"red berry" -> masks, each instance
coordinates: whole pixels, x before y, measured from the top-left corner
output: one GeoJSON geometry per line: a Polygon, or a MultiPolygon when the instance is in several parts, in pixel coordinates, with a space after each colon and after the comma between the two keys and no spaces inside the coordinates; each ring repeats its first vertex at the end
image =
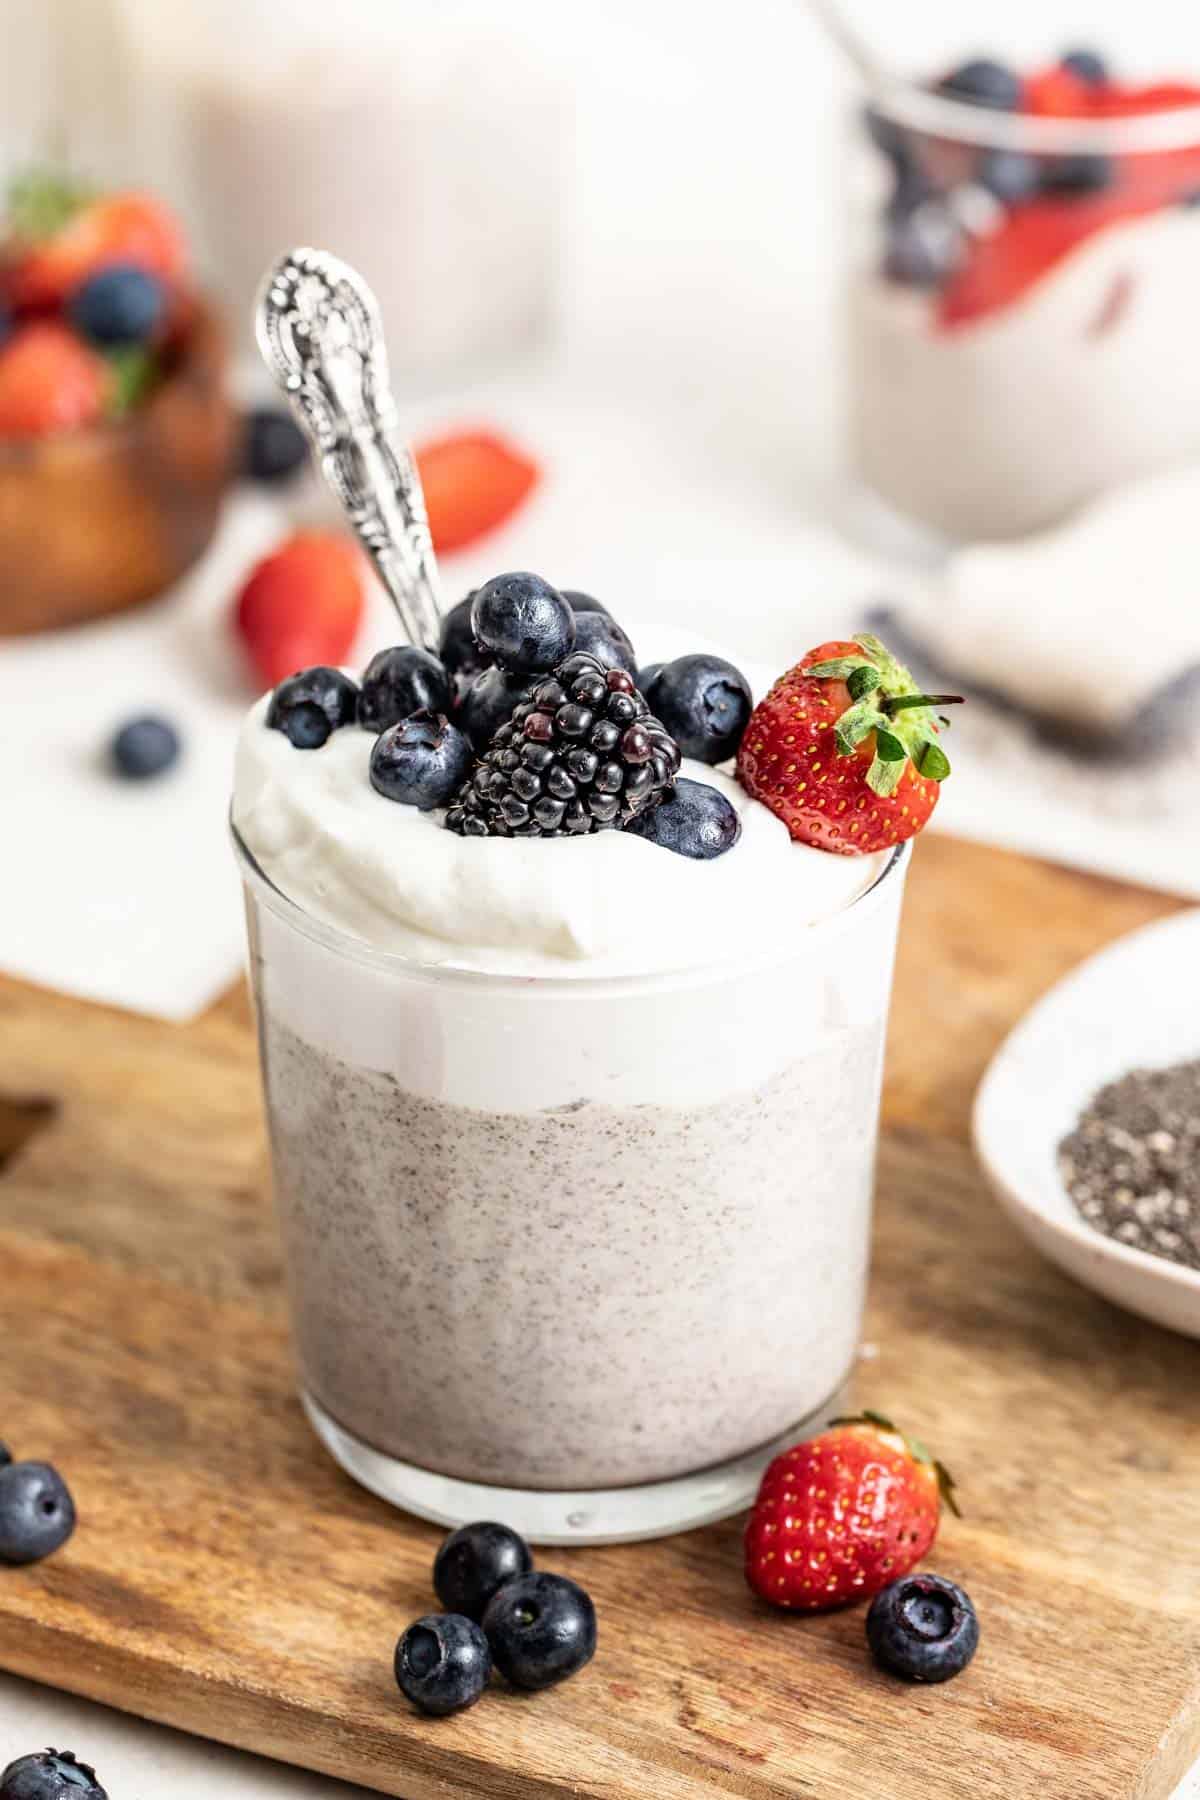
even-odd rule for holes
{"type": "Polygon", "coordinates": [[[236,600],[235,621],[254,667],[266,685],[272,686],[299,669],[321,664],[337,667],[347,660],[361,624],[365,602],[363,561],[358,549],[347,537],[332,532],[300,531],[256,565],[236,600]]]}
{"type": "Polygon", "coordinates": [[[751,1588],[769,1603],[793,1610],[821,1611],[870,1598],[910,1570],[927,1552],[936,1536],[943,1498],[954,1511],[953,1484],[944,1468],[877,1414],[865,1413],[855,1420],[836,1421],[830,1430],[777,1456],[766,1470],[745,1532],[745,1573],[751,1588]]]}
{"type": "Polygon", "coordinates": [[[133,264],[162,279],[167,285],[177,284],[184,273],[187,259],[186,240],[176,217],[154,196],[136,191],[108,195],[79,207],[53,235],[20,246],[10,277],[13,303],[23,309],[60,307],[74,288],[101,269],[117,264],[133,264]]]}
{"type": "Polygon", "coordinates": [[[0,351],[0,437],[38,437],[89,425],[101,417],[113,383],[107,363],[64,326],[53,321],[34,321],[20,328],[0,351]]]}
{"type": "Polygon", "coordinates": [[[489,432],[456,433],[416,448],[415,458],[423,486],[434,549],[444,553],[465,546],[502,524],[518,507],[541,477],[537,464],[511,444],[489,432]]]}
{"type": "MultiPolygon", "coordinates": [[[[845,856],[871,853],[909,839],[926,824],[938,800],[938,784],[950,767],[938,744],[938,721],[906,671],[875,638],[865,634],[855,641],[835,641],[816,648],[776,683],[751,716],[738,753],[737,774],[744,787],[787,825],[794,840],[845,856]]],[[[952,697],[934,696],[935,701],[949,704],[952,697]]]]}

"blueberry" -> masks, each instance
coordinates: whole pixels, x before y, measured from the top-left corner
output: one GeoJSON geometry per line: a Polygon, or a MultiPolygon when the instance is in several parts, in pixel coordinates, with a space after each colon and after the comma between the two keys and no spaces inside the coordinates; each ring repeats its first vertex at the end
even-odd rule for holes
{"type": "Polygon", "coordinates": [[[523,571],[497,576],[478,589],[474,597],[471,615],[472,630],[477,643],[505,669],[526,674],[552,669],[570,653],[575,643],[575,625],[571,606],[556,590],[538,576],[523,571]]]}
{"type": "Polygon", "coordinates": [[[481,754],[487,749],[500,726],[508,722],[529,685],[527,677],[509,674],[497,668],[490,668],[479,675],[467,690],[460,703],[458,722],[476,751],[481,754]]]}
{"type": "Polygon", "coordinates": [[[110,747],[112,766],[123,779],[144,780],[161,774],[175,763],[180,753],[180,738],[173,725],[161,717],[146,715],[129,720],[115,734],[110,747]]]}
{"type": "Polygon", "coordinates": [[[258,408],[247,413],[243,426],[242,469],[248,478],[265,483],[283,482],[307,463],[309,451],[306,437],[289,413],[275,408],[258,408]]]}
{"type": "Polygon", "coordinates": [[[594,597],[581,591],[564,589],[559,591],[576,614],[584,611],[600,613],[607,617],[612,618],[611,610],[594,597]]]}
{"type": "Polygon", "coordinates": [[[353,723],[357,716],[359,690],[355,683],[335,668],[319,665],[299,672],[283,681],[274,691],[266,715],[266,727],[282,731],[295,748],[306,750],[321,748],[333,731],[353,723]]]}
{"type": "Polygon", "coordinates": [[[908,1680],[927,1683],[944,1681],[961,1672],[973,1658],[979,1642],[979,1625],[973,1605],[964,1591],[952,1582],[935,1574],[911,1574],[893,1583],[875,1596],[867,1613],[866,1630],[869,1646],[877,1661],[889,1671],[908,1680]]]}
{"type": "Polygon", "coordinates": [[[1055,156],[1047,160],[1043,174],[1043,181],[1046,188],[1053,192],[1082,195],[1102,191],[1113,183],[1116,173],[1114,158],[1103,154],[1078,153],[1070,155],[1055,156]]]}
{"type": "Polygon", "coordinates": [[[358,699],[358,721],[365,729],[378,733],[419,711],[450,712],[451,700],[449,679],[441,662],[428,651],[406,644],[384,650],[373,656],[365,671],[358,699]]]}
{"type": "Polygon", "coordinates": [[[37,1561],[60,1548],[72,1534],[75,1524],[75,1508],[69,1491],[57,1471],[50,1465],[38,1462],[11,1462],[0,1470],[0,1562],[16,1565],[37,1561]]]}
{"type": "Polygon", "coordinates": [[[935,287],[947,279],[957,267],[963,255],[963,230],[946,207],[935,202],[919,204],[909,215],[895,219],[889,231],[884,261],[884,274],[890,280],[922,288],[935,287]]]}
{"type": "Polygon", "coordinates": [[[626,828],[663,848],[694,859],[707,860],[721,855],[734,846],[741,834],[741,822],[735,809],[726,797],[713,787],[681,777],[675,784],[673,792],[626,828]]]}
{"type": "Polygon", "coordinates": [[[476,1621],[481,1620],[489,1601],[506,1582],[530,1572],[533,1566],[531,1551],[522,1537],[505,1525],[485,1521],[465,1525],[450,1534],[439,1549],[433,1567],[433,1584],[439,1600],[449,1611],[462,1614],[476,1621]]]}
{"type": "Polygon", "coordinates": [[[394,1660],[395,1679],[402,1692],[421,1712],[442,1717],[470,1706],[480,1698],[488,1682],[493,1662],[488,1642],[478,1623],[458,1613],[426,1615],[407,1628],[397,1643],[394,1660]]]}
{"type": "Polygon", "coordinates": [[[529,1689],[546,1688],[578,1672],[593,1656],[596,1645],[596,1618],[593,1603],[585,1591],[567,1577],[535,1571],[505,1584],[492,1599],[482,1620],[495,1665],[513,1686],[529,1689]]]}
{"type": "Polygon", "coordinates": [[[0,1468],[8,1466],[13,1460],[11,1452],[6,1444],[0,1441],[0,1468]]]}
{"type": "Polygon", "coordinates": [[[384,731],[373,747],[370,760],[370,780],[376,791],[388,799],[426,811],[446,805],[471,772],[473,753],[466,736],[441,713],[421,709],[384,731]]]}
{"type": "Polygon", "coordinates": [[[162,283],[147,271],[132,265],[112,265],[93,275],[76,290],[69,302],[69,321],[81,335],[96,344],[109,347],[143,343],[154,333],[164,314],[166,298],[162,283]]]}
{"type": "Polygon", "coordinates": [[[636,672],[636,687],[653,707],[651,696],[651,689],[666,665],[660,661],[645,666],[636,672]]]}
{"type": "Polygon", "coordinates": [[[664,667],[653,685],[652,711],[678,745],[683,756],[714,765],[735,754],[753,709],[752,693],[744,676],[726,660],[707,654],[693,654],[678,659],[664,667]]]}
{"type": "Polygon", "coordinates": [[[1100,87],[1106,85],[1110,78],[1108,65],[1105,58],[1096,51],[1085,48],[1076,48],[1065,53],[1060,60],[1061,67],[1073,74],[1088,86],[1100,87]]]}
{"type": "Polygon", "coordinates": [[[475,594],[474,590],[452,608],[443,621],[439,650],[440,660],[453,681],[463,689],[491,664],[490,656],[478,648],[471,626],[471,615],[475,594]]]}
{"type": "Polygon", "coordinates": [[[911,163],[912,155],[910,139],[904,127],[873,105],[863,107],[862,120],[868,135],[874,145],[890,160],[899,172],[905,170],[911,163]]]}
{"type": "Polygon", "coordinates": [[[908,220],[921,207],[938,195],[938,190],[922,167],[914,162],[909,166],[898,171],[894,188],[884,208],[885,223],[896,225],[908,220]]]}
{"type": "Polygon", "coordinates": [[[1020,151],[1001,149],[983,151],[976,165],[975,179],[997,199],[1010,203],[1030,197],[1038,190],[1041,180],[1040,166],[1035,158],[1020,151]]]}
{"type": "Polygon", "coordinates": [[[108,1800],[107,1794],[97,1781],[94,1769],[78,1760],[71,1751],[48,1750],[24,1756],[9,1764],[0,1777],[0,1800],[108,1800]]]}
{"type": "Polygon", "coordinates": [[[575,612],[576,635],[575,648],[593,656],[606,668],[623,668],[632,675],[636,673],[636,655],[631,641],[623,629],[610,615],[592,609],[575,612]]]}
{"type": "Polygon", "coordinates": [[[937,91],[951,98],[1001,110],[1014,111],[1019,109],[1022,97],[1022,86],[1019,76],[1005,65],[991,59],[977,58],[962,64],[938,82],[937,91]]]}

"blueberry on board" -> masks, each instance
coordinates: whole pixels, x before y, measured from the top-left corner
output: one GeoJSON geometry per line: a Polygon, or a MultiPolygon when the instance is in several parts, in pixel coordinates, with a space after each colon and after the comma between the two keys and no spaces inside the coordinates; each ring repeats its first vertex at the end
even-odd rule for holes
{"type": "Polygon", "coordinates": [[[528,677],[510,674],[496,667],[485,670],[474,680],[461,699],[457,721],[476,751],[481,754],[487,749],[500,726],[508,722],[529,685],[528,677]]]}
{"type": "Polygon", "coordinates": [[[574,650],[594,656],[605,668],[622,668],[632,675],[636,675],[637,661],[633,645],[625,631],[610,615],[594,610],[575,611],[576,638],[574,650]]]}
{"type": "Polygon", "coordinates": [[[433,1583],[438,1599],[447,1610],[480,1621],[490,1600],[507,1582],[532,1571],[533,1561],[529,1546],[519,1534],[503,1524],[485,1521],[466,1524],[451,1533],[439,1548],[433,1566],[433,1583]]]}
{"type": "Polygon", "coordinates": [[[463,1615],[450,1613],[425,1616],[408,1627],[397,1643],[394,1660],[395,1679],[402,1692],[421,1712],[442,1717],[470,1706],[480,1698],[489,1679],[493,1662],[488,1642],[479,1624],[463,1615]]]}
{"type": "Polygon", "coordinates": [[[76,1520],[74,1504],[67,1486],[53,1466],[39,1462],[11,1462],[0,1470],[0,1562],[16,1565],[37,1561],[59,1549],[72,1534],[76,1520]]]}
{"type": "Polygon", "coordinates": [[[447,804],[469,775],[474,759],[469,739],[442,714],[427,709],[418,711],[385,730],[375,742],[370,759],[370,778],[373,788],[386,798],[427,811],[447,804]]]}
{"type": "Polygon", "coordinates": [[[1052,192],[1084,196],[1102,191],[1112,185],[1116,174],[1116,165],[1112,157],[1099,153],[1078,153],[1048,158],[1043,169],[1043,186],[1052,192]]]}
{"type": "Polygon", "coordinates": [[[569,654],[575,643],[575,623],[571,605],[549,583],[529,572],[513,572],[493,578],[475,592],[471,614],[472,631],[477,642],[501,667],[510,671],[527,674],[551,670],[569,654]]]}
{"type": "Polygon", "coordinates": [[[439,657],[448,674],[461,691],[492,663],[490,656],[479,648],[475,641],[471,625],[471,615],[475,594],[474,590],[447,612],[443,623],[439,647],[439,657]]]}
{"type": "Polygon", "coordinates": [[[1065,53],[1060,60],[1061,67],[1074,75],[1088,86],[1104,87],[1110,79],[1107,61],[1101,54],[1089,48],[1075,48],[1065,53]]]}
{"type": "Polygon", "coordinates": [[[691,654],[667,664],[653,683],[652,710],[685,757],[711,764],[721,763],[735,754],[753,709],[751,690],[744,676],[731,663],[710,654],[691,654]]]}
{"type": "Polygon", "coordinates": [[[163,284],[153,275],[139,267],[131,265],[112,265],[91,276],[71,296],[68,308],[70,322],[79,334],[99,346],[112,347],[143,343],[154,334],[164,315],[166,300],[163,284]]]}
{"type": "Polygon", "coordinates": [[[451,700],[449,679],[441,662],[428,651],[408,644],[383,650],[373,657],[365,670],[358,699],[358,721],[366,729],[378,734],[418,711],[450,712],[451,700]]]}
{"type": "Polygon", "coordinates": [[[559,591],[576,614],[583,611],[600,613],[608,617],[612,617],[610,609],[594,597],[581,591],[564,589],[559,591]]]}
{"type": "Polygon", "coordinates": [[[336,668],[318,665],[299,672],[283,681],[273,692],[266,716],[266,727],[282,731],[296,749],[308,750],[320,748],[334,731],[356,721],[359,693],[358,685],[336,668]]]}
{"type": "Polygon", "coordinates": [[[268,484],[285,481],[305,465],[308,459],[308,443],[304,434],[289,413],[277,408],[257,408],[247,413],[243,427],[242,470],[252,480],[268,484]]]}
{"type": "Polygon", "coordinates": [[[874,1658],[887,1670],[910,1681],[928,1683],[942,1682],[961,1672],[974,1656],[979,1640],[978,1618],[968,1595],[953,1582],[933,1574],[916,1573],[896,1581],[875,1596],[867,1613],[866,1634],[874,1658]]]}
{"type": "Polygon", "coordinates": [[[1037,191],[1041,182],[1041,172],[1037,159],[1023,152],[1006,149],[990,149],[983,152],[976,163],[975,179],[997,199],[1006,203],[1012,203],[1029,197],[1037,191]]]}
{"type": "Polygon", "coordinates": [[[727,797],[711,786],[682,777],[676,780],[674,790],[654,808],[633,821],[626,829],[663,848],[693,859],[711,860],[735,846],[742,832],[739,816],[727,797]]]}
{"type": "Polygon", "coordinates": [[[968,60],[937,82],[937,91],[947,97],[1001,110],[1015,111],[1019,108],[1022,96],[1022,85],[1019,76],[1007,66],[987,57],[968,60]]]}
{"type": "Polygon", "coordinates": [[[50,1750],[23,1756],[8,1765],[0,1776],[0,1800],[109,1800],[106,1791],[98,1782],[93,1768],[77,1759],[71,1751],[50,1750]]]}
{"type": "Polygon", "coordinates": [[[587,1593],[567,1577],[536,1571],[506,1583],[491,1600],[482,1621],[495,1665],[512,1685],[526,1689],[543,1689],[571,1676],[590,1661],[595,1651],[597,1634],[595,1608],[587,1593]]]}
{"type": "Polygon", "coordinates": [[[130,720],[120,727],[112,740],[110,749],[113,768],[123,779],[146,780],[161,774],[175,763],[180,753],[180,738],[174,726],[166,719],[153,715],[145,715],[130,720]]]}

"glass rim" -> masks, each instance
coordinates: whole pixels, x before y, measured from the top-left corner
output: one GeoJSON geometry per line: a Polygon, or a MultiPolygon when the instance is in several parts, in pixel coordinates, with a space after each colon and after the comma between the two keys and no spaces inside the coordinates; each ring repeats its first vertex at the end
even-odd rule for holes
{"type": "Polygon", "coordinates": [[[870,94],[870,105],[891,121],[924,136],[983,146],[1048,154],[1144,154],[1200,146],[1200,103],[1105,119],[1049,117],[988,107],[931,90],[915,82],[901,79],[879,83],[870,94]]]}
{"type": "Polygon", "coordinates": [[[564,997],[632,990],[667,990],[783,966],[803,955],[815,940],[835,937],[878,907],[897,886],[887,878],[907,867],[912,840],[897,844],[873,882],[837,912],[804,926],[803,933],[782,952],[768,949],[690,967],[636,973],[624,972],[587,976],[479,970],[459,967],[447,962],[422,961],[401,952],[381,949],[314,916],[276,885],[258,863],[236,827],[231,808],[228,824],[244,885],[252,889],[272,913],[303,936],[338,955],[407,979],[477,989],[531,991],[564,997]]]}

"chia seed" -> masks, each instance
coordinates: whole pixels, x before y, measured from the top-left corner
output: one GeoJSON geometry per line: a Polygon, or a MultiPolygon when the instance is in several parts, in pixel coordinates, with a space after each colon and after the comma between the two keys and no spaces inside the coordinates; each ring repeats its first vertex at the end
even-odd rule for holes
{"type": "Polygon", "coordinates": [[[1136,1069],[1097,1091],[1058,1150],[1058,1167],[1067,1190],[1083,1221],[1118,1241],[1190,1268],[1200,1269],[1200,1059],[1157,1070],[1136,1069]]]}

